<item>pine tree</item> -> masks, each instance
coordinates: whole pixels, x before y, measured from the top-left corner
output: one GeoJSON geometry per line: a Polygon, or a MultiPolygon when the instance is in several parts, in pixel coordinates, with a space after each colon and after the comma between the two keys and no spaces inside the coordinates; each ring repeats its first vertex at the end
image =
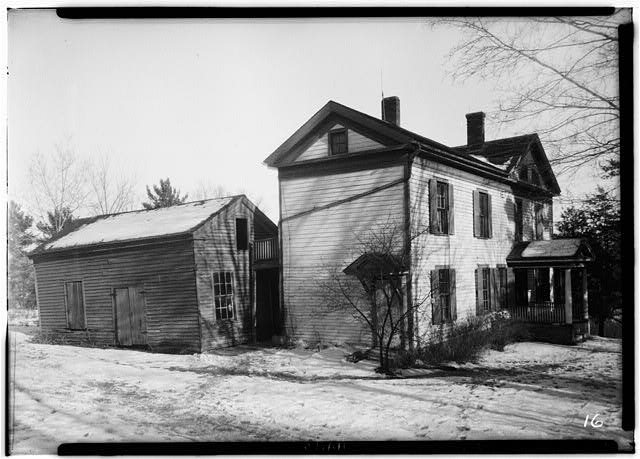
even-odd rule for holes
{"type": "Polygon", "coordinates": [[[31,227],[33,223],[33,218],[25,213],[17,203],[10,201],[9,208],[8,249],[8,302],[10,308],[25,308],[34,309],[36,305],[35,278],[35,271],[32,263],[26,255],[27,248],[37,240],[31,232],[31,227]]]}
{"type": "Polygon", "coordinates": [[[70,226],[76,220],[71,211],[67,206],[60,209],[56,209],[52,212],[48,210],[46,221],[41,221],[36,224],[37,229],[43,234],[41,241],[46,241],[51,239],[70,226]]]}
{"type": "Polygon", "coordinates": [[[159,185],[153,185],[153,192],[147,185],[146,190],[149,201],[142,204],[146,210],[172,206],[182,204],[187,201],[188,195],[180,196],[180,191],[172,187],[169,178],[165,180],[160,179],[159,185]]]}

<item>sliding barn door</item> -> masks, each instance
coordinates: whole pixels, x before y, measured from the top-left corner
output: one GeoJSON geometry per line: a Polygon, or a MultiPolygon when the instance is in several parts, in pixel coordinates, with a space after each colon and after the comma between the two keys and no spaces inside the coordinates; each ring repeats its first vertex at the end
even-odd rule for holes
{"type": "Polygon", "coordinates": [[[146,326],[144,306],[144,299],[141,287],[128,287],[115,289],[115,295],[117,338],[120,345],[128,346],[133,345],[143,345],[147,343],[146,336],[146,326]]]}

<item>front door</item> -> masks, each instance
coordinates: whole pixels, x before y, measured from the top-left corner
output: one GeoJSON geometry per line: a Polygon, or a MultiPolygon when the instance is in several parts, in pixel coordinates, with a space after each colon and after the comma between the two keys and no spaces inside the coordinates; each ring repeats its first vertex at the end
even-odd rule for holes
{"type": "Polygon", "coordinates": [[[144,299],[141,287],[115,288],[116,326],[118,343],[125,346],[138,345],[143,345],[147,343],[146,334],[146,325],[144,303],[144,299]]]}

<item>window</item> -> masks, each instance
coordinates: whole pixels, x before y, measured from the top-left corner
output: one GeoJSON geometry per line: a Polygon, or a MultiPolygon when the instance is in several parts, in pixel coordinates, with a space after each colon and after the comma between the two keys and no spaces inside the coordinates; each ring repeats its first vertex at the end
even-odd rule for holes
{"type": "Polygon", "coordinates": [[[213,274],[213,289],[215,316],[216,320],[233,319],[235,315],[234,294],[233,272],[217,272],[213,274]]]}
{"type": "Polygon", "coordinates": [[[498,278],[498,301],[500,309],[503,309],[507,307],[507,269],[508,268],[504,267],[497,268],[498,278]]]}
{"type": "Polygon", "coordinates": [[[518,176],[520,180],[524,181],[528,181],[528,171],[529,169],[525,166],[520,169],[518,176]]]}
{"type": "Polygon", "coordinates": [[[449,217],[448,200],[448,184],[441,182],[437,182],[437,195],[436,199],[437,203],[437,225],[439,233],[448,234],[448,221],[449,217]]]}
{"type": "Polygon", "coordinates": [[[432,323],[436,325],[449,322],[456,320],[455,289],[455,271],[446,267],[433,270],[431,273],[432,285],[432,323]]]}
{"type": "Polygon", "coordinates": [[[474,236],[480,238],[492,238],[491,208],[491,196],[486,192],[475,190],[473,194],[474,202],[474,236]]]}
{"type": "Polygon", "coordinates": [[[487,312],[491,310],[490,292],[491,285],[490,278],[490,268],[481,268],[481,303],[483,312],[487,312]]]}
{"type": "Polygon", "coordinates": [[[535,240],[542,240],[544,233],[544,207],[542,203],[535,203],[535,240]]]}
{"type": "Polygon", "coordinates": [[[539,174],[537,170],[532,168],[531,171],[531,182],[533,185],[540,186],[541,183],[539,174]]]}
{"type": "Polygon", "coordinates": [[[76,282],[69,282],[65,283],[65,303],[67,316],[68,328],[77,330],[86,328],[85,321],[85,317],[83,291],[83,285],[81,281],[76,282]]]}
{"type": "Polygon", "coordinates": [[[515,237],[516,241],[521,241],[523,234],[523,203],[522,199],[515,199],[515,237]]]}
{"type": "Polygon", "coordinates": [[[454,234],[453,203],[453,186],[445,181],[441,180],[431,179],[429,181],[430,230],[431,234],[446,235],[454,234]]]}
{"type": "Polygon", "coordinates": [[[236,218],[236,236],[237,250],[247,250],[248,246],[248,223],[246,218],[236,218]]]}
{"type": "Polygon", "coordinates": [[[331,155],[347,153],[348,149],[347,134],[347,130],[345,129],[329,132],[329,137],[330,153],[331,155]]]}

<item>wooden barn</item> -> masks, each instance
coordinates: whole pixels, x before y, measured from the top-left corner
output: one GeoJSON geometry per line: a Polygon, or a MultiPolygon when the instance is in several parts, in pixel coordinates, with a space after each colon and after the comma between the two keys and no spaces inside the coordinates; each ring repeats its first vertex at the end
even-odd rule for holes
{"type": "Polygon", "coordinates": [[[36,269],[37,299],[42,330],[66,337],[68,341],[145,347],[158,350],[179,351],[200,351],[258,340],[265,340],[279,332],[277,226],[243,195],[192,202],[171,207],[100,216],[82,220],[56,238],[40,246],[30,254],[36,269]]]}

